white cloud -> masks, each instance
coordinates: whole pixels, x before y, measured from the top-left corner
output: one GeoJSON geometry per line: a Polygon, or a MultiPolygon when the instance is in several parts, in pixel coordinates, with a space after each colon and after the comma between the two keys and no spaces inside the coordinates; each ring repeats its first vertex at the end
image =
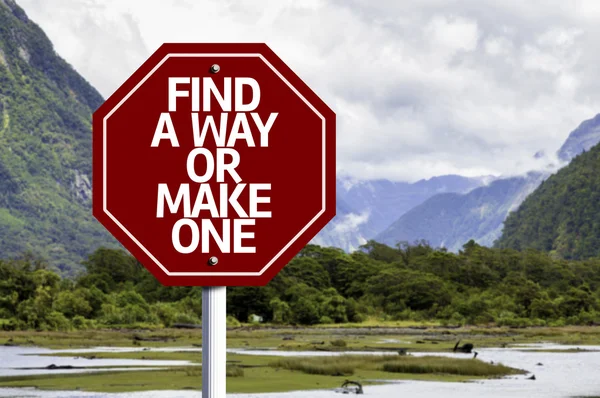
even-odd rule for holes
{"type": "Polygon", "coordinates": [[[339,234],[348,234],[355,233],[359,232],[359,226],[367,222],[369,218],[369,212],[364,212],[360,214],[351,213],[342,215],[336,218],[336,222],[334,224],[334,231],[339,234]]]}
{"type": "Polygon", "coordinates": [[[484,46],[486,51],[488,55],[493,56],[508,56],[513,50],[513,44],[510,40],[505,37],[500,36],[496,37],[491,35],[485,42],[484,46]]]}
{"type": "Polygon", "coordinates": [[[600,9],[596,0],[566,2],[557,0],[423,0],[417,1],[373,0],[271,0],[258,3],[227,0],[145,0],[19,0],[31,18],[43,28],[55,44],[56,49],[107,97],[163,42],[265,42],[335,110],[338,116],[338,168],[357,178],[385,178],[411,180],[452,173],[467,175],[520,173],[532,168],[543,168],[551,159],[533,159],[536,152],[554,153],[572,129],[600,111],[597,38],[600,33],[600,9]]]}
{"type": "Polygon", "coordinates": [[[434,16],[425,27],[425,37],[438,50],[446,50],[449,55],[453,55],[458,51],[472,51],[476,48],[479,35],[476,22],[466,19],[441,16],[434,16]]]}

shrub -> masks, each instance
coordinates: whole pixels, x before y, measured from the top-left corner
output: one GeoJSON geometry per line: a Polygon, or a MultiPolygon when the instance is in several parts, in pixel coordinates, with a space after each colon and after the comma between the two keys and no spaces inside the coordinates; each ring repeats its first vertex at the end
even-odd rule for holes
{"type": "Polygon", "coordinates": [[[9,319],[11,320],[4,321],[0,323],[0,329],[4,331],[14,331],[18,329],[17,322],[13,319],[9,319]]]}
{"type": "Polygon", "coordinates": [[[194,324],[200,324],[201,322],[194,314],[184,313],[177,313],[175,317],[175,323],[194,324]]]}
{"type": "Polygon", "coordinates": [[[71,321],[72,325],[74,328],[79,330],[92,329],[96,326],[96,321],[92,319],[87,319],[81,316],[75,316],[71,321]]]}
{"type": "Polygon", "coordinates": [[[87,328],[86,327],[86,320],[83,316],[77,315],[75,316],[74,316],[72,320],[72,324],[74,328],[79,330],[87,328]]]}
{"type": "Polygon", "coordinates": [[[46,327],[44,329],[55,331],[67,331],[72,329],[72,326],[69,320],[61,313],[54,311],[47,315],[45,322],[46,327]]]}
{"type": "Polygon", "coordinates": [[[456,326],[464,326],[466,322],[466,320],[464,316],[457,312],[454,312],[448,321],[448,324],[456,326]]]}
{"type": "Polygon", "coordinates": [[[228,315],[226,319],[227,327],[240,327],[241,325],[241,323],[233,316],[232,315],[228,315]]]}
{"type": "Polygon", "coordinates": [[[226,369],[226,377],[243,377],[244,375],[244,369],[239,366],[234,365],[232,366],[228,366],[226,369]]]}
{"type": "Polygon", "coordinates": [[[177,313],[172,304],[168,303],[154,303],[151,308],[153,312],[158,318],[165,327],[171,327],[175,320],[177,313]]]}
{"type": "Polygon", "coordinates": [[[346,347],[347,345],[346,341],[341,339],[337,339],[330,342],[330,344],[334,347],[346,347]]]}

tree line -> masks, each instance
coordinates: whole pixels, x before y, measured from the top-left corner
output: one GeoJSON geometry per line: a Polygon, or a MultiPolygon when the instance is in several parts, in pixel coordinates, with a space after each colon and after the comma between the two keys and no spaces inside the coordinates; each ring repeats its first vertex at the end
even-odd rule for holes
{"type": "MultiPolygon", "coordinates": [[[[557,326],[568,324],[593,324],[600,321],[600,257],[579,261],[558,259],[534,250],[521,251],[483,247],[470,240],[458,254],[432,248],[426,242],[402,243],[393,248],[371,240],[358,251],[348,254],[339,249],[308,245],[265,287],[232,287],[227,289],[228,324],[233,325],[258,319],[268,323],[306,325],[361,322],[368,318],[382,320],[437,321],[444,325],[557,326]]],[[[16,259],[0,261],[0,328],[5,329],[66,330],[105,327],[170,327],[177,323],[201,323],[201,287],[164,287],[132,256],[121,250],[99,248],[84,263],[85,271],[74,278],[62,278],[43,261],[30,255],[16,259]]]]}

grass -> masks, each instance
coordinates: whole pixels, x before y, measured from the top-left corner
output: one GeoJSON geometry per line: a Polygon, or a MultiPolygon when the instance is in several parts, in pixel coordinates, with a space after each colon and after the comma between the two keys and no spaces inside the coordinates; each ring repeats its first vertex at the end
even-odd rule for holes
{"type": "Polygon", "coordinates": [[[0,332],[0,345],[3,338],[15,344],[29,346],[37,346],[56,349],[81,348],[104,346],[127,347],[135,346],[152,347],[189,346],[196,344],[201,344],[201,330],[179,330],[164,329],[160,330],[92,330],[65,332],[40,332],[32,331],[0,332]],[[136,336],[146,339],[159,339],[156,341],[134,341],[136,336]]]}
{"type": "Polygon", "coordinates": [[[244,371],[242,367],[235,365],[231,366],[228,366],[226,370],[226,376],[229,377],[243,377],[244,375],[244,371]]]}
{"type": "Polygon", "coordinates": [[[339,357],[327,357],[289,358],[279,359],[270,363],[270,367],[302,372],[306,374],[316,375],[339,376],[346,376],[353,375],[360,364],[358,356],[343,356],[339,357]]]}
{"type": "MultiPolygon", "coordinates": [[[[140,371],[88,374],[62,375],[53,375],[42,378],[35,376],[23,377],[1,382],[0,387],[35,387],[46,390],[77,390],[101,392],[124,392],[158,390],[182,390],[191,389],[200,390],[202,385],[202,378],[200,374],[182,369],[173,369],[166,371],[140,371]]],[[[305,390],[338,387],[345,379],[325,376],[314,376],[284,371],[277,372],[270,368],[245,368],[242,376],[227,377],[227,393],[238,393],[278,392],[296,390],[305,390]]]]}
{"type": "MultiPolygon", "coordinates": [[[[472,343],[477,347],[495,347],[520,343],[528,343],[551,342],[576,345],[600,345],[600,327],[526,328],[522,329],[469,327],[457,329],[432,328],[418,329],[394,328],[343,328],[338,329],[281,327],[271,329],[263,327],[242,327],[228,330],[227,337],[227,347],[232,348],[273,348],[288,351],[308,350],[335,351],[374,351],[384,349],[396,350],[403,348],[409,351],[432,352],[449,351],[459,339],[472,343]]],[[[140,329],[134,330],[127,329],[117,330],[93,330],[66,332],[36,332],[32,331],[0,332],[0,344],[10,341],[14,344],[36,346],[61,349],[104,346],[175,347],[198,345],[202,343],[201,330],[153,329],[140,329]],[[163,341],[134,341],[135,335],[147,339],[159,339],[163,341]]]]}
{"type": "Polygon", "coordinates": [[[413,374],[441,374],[482,377],[495,377],[523,373],[525,372],[502,365],[494,365],[475,359],[462,359],[432,356],[416,357],[405,356],[401,357],[388,355],[349,355],[333,357],[287,358],[274,361],[269,366],[315,375],[342,376],[352,376],[361,369],[374,370],[380,370],[387,372],[413,374]]]}
{"type": "Polygon", "coordinates": [[[441,325],[441,323],[436,321],[412,321],[408,320],[394,321],[384,321],[375,317],[368,317],[366,320],[360,323],[354,323],[350,322],[342,324],[320,324],[315,326],[315,328],[349,328],[382,327],[394,327],[409,328],[416,327],[420,328],[425,327],[437,327],[441,325]]]}
{"type": "Polygon", "coordinates": [[[458,359],[445,357],[427,356],[425,357],[410,357],[394,358],[394,360],[384,363],[382,369],[387,372],[418,374],[430,373],[439,374],[446,374],[483,377],[497,377],[515,374],[524,374],[525,372],[499,364],[492,364],[474,359],[458,359]]]}

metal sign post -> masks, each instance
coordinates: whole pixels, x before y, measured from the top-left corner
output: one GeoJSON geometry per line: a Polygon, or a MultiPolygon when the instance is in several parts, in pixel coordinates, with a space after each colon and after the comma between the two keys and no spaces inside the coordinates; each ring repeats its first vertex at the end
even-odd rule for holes
{"type": "Polygon", "coordinates": [[[219,286],[217,287],[203,287],[202,294],[202,398],[226,398],[226,287],[219,286]]]}
{"type": "Polygon", "coordinates": [[[227,330],[226,307],[227,298],[226,294],[227,288],[223,286],[202,287],[202,398],[225,398],[225,377],[227,357],[226,349],[227,345],[227,330]]]}

